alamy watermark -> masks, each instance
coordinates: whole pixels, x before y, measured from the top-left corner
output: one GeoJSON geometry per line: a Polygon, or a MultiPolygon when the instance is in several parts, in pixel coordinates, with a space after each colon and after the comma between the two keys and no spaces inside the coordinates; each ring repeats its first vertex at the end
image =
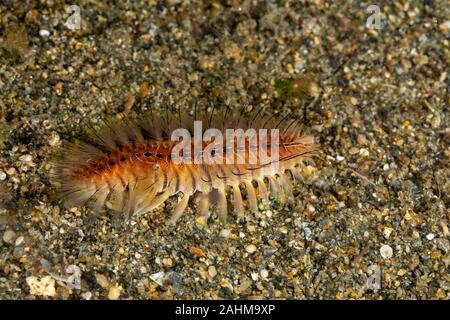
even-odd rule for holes
{"type": "Polygon", "coordinates": [[[367,289],[374,290],[380,290],[381,288],[381,269],[379,266],[375,265],[371,265],[367,268],[371,273],[371,274],[368,278],[366,275],[365,283],[367,287],[367,289]]]}
{"type": "Polygon", "coordinates": [[[80,30],[81,28],[81,11],[79,6],[75,5],[71,5],[67,10],[70,15],[64,24],[64,26],[71,30],[71,31],[80,30]]]}
{"type": "Polygon", "coordinates": [[[369,5],[366,10],[367,13],[372,14],[367,18],[366,22],[366,26],[367,28],[376,29],[382,29],[383,26],[382,21],[382,15],[380,7],[377,5],[369,5]]]}
{"type": "Polygon", "coordinates": [[[174,163],[179,164],[243,164],[256,165],[262,169],[273,170],[277,170],[279,165],[279,129],[254,129],[250,128],[245,131],[242,129],[225,129],[225,137],[222,130],[210,128],[203,132],[202,121],[194,121],[194,137],[191,137],[189,130],[182,128],[175,129],[172,133],[171,140],[179,142],[173,148],[171,152],[171,159],[174,163]]]}

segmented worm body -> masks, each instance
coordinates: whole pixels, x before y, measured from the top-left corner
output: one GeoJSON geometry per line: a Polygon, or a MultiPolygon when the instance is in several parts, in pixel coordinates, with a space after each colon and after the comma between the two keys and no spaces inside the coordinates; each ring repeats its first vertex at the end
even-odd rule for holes
{"type": "MultiPolygon", "coordinates": [[[[108,121],[99,129],[91,129],[88,138],[67,145],[56,163],[56,180],[63,198],[73,206],[77,206],[89,203],[97,211],[108,209],[128,215],[149,212],[160,206],[171,196],[178,195],[180,200],[173,210],[171,221],[175,221],[185,212],[190,198],[195,196],[198,211],[200,215],[208,217],[213,206],[221,219],[225,220],[228,214],[227,193],[236,213],[239,217],[247,210],[258,210],[258,198],[268,199],[270,194],[277,195],[292,188],[288,172],[295,178],[301,179],[301,169],[305,162],[312,158],[318,152],[312,135],[303,133],[300,122],[272,116],[255,114],[188,116],[157,116],[151,115],[135,120],[129,119],[108,121]],[[172,140],[174,131],[181,128],[193,136],[197,133],[195,123],[201,125],[201,135],[207,135],[209,129],[217,129],[225,135],[226,129],[243,130],[239,133],[254,129],[256,133],[256,142],[261,136],[260,129],[268,129],[267,142],[262,146],[269,156],[273,156],[273,149],[279,154],[276,160],[268,161],[257,156],[256,160],[250,161],[255,149],[249,136],[244,135],[243,144],[230,147],[224,142],[224,146],[209,152],[210,160],[221,155],[224,159],[233,151],[233,161],[229,163],[224,160],[218,163],[214,162],[196,161],[199,154],[194,142],[188,143],[187,148],[178,153],[181,157],[175,161],[174,150],[180,142],[172,140]],[[278,140],[275,145],[271,139],[274,129],[278,130],[278,140]],[[189,160],[180,163],[180,159],[189,160]]],[[[201,155],[213,142],[201,140],[201,155]]]]}

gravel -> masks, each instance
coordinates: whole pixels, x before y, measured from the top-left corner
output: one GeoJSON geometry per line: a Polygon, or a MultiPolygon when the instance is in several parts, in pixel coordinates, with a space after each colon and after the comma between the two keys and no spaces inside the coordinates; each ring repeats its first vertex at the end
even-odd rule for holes
{"type": "Polygon", "coordinates": [[[80,1],[81,30],[67,26],[70,2],[50,1],[0,1],[0,237],[0,299],[232,299],[255,298],[308,299],[450,299],[449,204],[449,60],[449,8],[445,1],[408,0],[383,4],[381,29],[366,28],[367,8],[359,2],[313,1],[216,1],[200,3],[192,1],[117,1],[115,6],[103,1],[80,1]],[[322,154],[304,169],[304,179],[295,182],[284,206],[277,201],[261,204],[259,213],[247,213],[242,221],[231,215],[225,226],[213,212],[207,222],[195,218],[194,206],[173,226],[166,224],[174,204],[173,200],[148,215],[134,216],[125,221],[108,214],[95,214],[87,208],[66,208],[57,197],[57,191],[51,182],[52,159],[62,144],[79,137],[87,123],[99,123],[107,117],[137,116],[146,112],[164,112],[168,107],[192,113],[194,106],[211,113],[213,106],[238,112],[243,107],[302,118],[306,128],[317,137],[322,154]]]}

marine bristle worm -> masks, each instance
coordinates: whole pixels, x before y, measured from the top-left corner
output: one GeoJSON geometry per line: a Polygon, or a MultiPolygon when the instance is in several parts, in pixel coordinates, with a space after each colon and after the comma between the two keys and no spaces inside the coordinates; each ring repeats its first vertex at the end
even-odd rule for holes
{"type": "MultiPolygon", "coordinates": [[[[227,193],[236,213],[239,217],[247,210],[258,210],[258,198],[268,199],[270,194],[278,195],[292,188],[288,172],[295,178],[301,179],[301,166],[318,152],[312,135],[307,134],[302,130],[300,121],[267,115],[260,112],[251,114],[223,115],[206,114],[201,117],[185,115],[152,115],[137,119],[129,119],[106,121],[100,129],[89,129],[89,135],[81,141],[74,142],[65,147],[56,162],[55,178],[63,198],[73,206],[90,203],[95,211],[109,209],[126,215],[149,212],[163,204],[171,196],[178,195],[180,200],[173,210],[171,221],[175,221],[185,212],[190,198],[195,197],[199,214],[208,218],[211,207],[215,207],[216,212],[223,221],[228,215],[227,193]],[[244,144],[230,149],[224,142],[224,147],[219,149],[215,148],[210,155],[221,153],[225,158],[229,152],[243,152],[244,161],[229,163],[208,163],[195,161],[194,157],[198,154],[193,145],[180,156],[192,160],[180,163],[174,160],[173,151],[180,141],[172,141],[172,135],[176,129],[182,128],[194,136],[194,120],[199,121],[202,126],[202,136],[211,128],[217,129],[225,135],[226,129],[240,129],[245,132],[249,129],[254,129],[257,133],[261,129],[279,133],[279,140],[276,145],[277,161],[263,162],[258,156],[256,162],[250,163],[253,146],[248,136],[243,137],[244,144]],[[276,162],[277,166],[268,168],[276,162]]],[[[273,150],[273,142],[268,138],[264,150],[273,150]]],[[[211,145],[202,141],[202,150],[211,145]]]]}

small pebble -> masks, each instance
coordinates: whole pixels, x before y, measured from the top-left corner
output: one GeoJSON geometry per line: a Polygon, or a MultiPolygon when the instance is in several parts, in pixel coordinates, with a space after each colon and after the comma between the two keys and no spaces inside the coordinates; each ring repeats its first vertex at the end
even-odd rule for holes
{"type": "Polygon", "coordinates": [[[287,234],[288,232],[288,228],[285,226],[283,226],[279,228],[279,231],[284,234],[287,234]]]}
{"type": "Polygon", "coordinates": [[[433,129],[436,129],[440,127],[441,123],[441,118],[439,114],[435,114],[437,115],[434,115],[431,121],[431,125],[433,129]]]}
{"type": "Polygon", "coordinates": [[[404,269],[400,269],[397,274],[398,276],[402,276],[406,274],[407,272],[408,271],[404,269]]]}
{"type": "Polygon", "coordinates": [[[446,21],[440,24],[439,27],[442,31],[446,32],[450,31],[450,20],[446,21]]]}
{"type": "Polygon", "coordinates": [[[151,275],[150,274],[150,279],[157,283],[157,284],[162,286],[163,285],[163,281],[165,274],[165,272],[157,272],[159,273],[155,273],[151,275]]]}
{"type": "Polygon", "coordinates": [[[305,238],[307,241],[311,241],[313,238],[312,230],[309,228],[308,223],[304,222],[303,221],[302,226],[304,232],[305,238]]]}
{"type": "Polygon", "coordinates": [[[32,160],[32,156],[28,154],[24,155],[23,154],[20,158],[19,156],[19,160],[23,162],[30,162],[32,160]]]}
{"type": "Polygon", "coordinates": [[[450,234],[450,232],[445,222],[441,222],[441,225],[442,231],[445,236],[449,236],[450,234]]]}
{"type": "Polygon", "coordinates": [[[102,274],[97,273],[95,276],[97,282],[101,287],[106,289],[107,288],[111,285],[110,284],[107,278],[102,274]]]}
{"type": "Polygon", "coordinates": [[[358,144],[359,144],[363,145],[367,143],[367,138],[363,135],[359,134],[358,136],[357,134],[357,140],[358,144]]]}
{"type": "Polygon", "coordinates": [[[162,263],[167,267],[172,267],[173,265],[173,260],[170,258],[164,258],[163,260],[162,258],[162,263]]]}
{"type": "Polygon", "coordinates": [[[260,276],[264,279],[267,279],[269,274],[267,270],[266,269],[262,269],[260,272],[260,276]]]}
{"type": "Polygon", "coordinates": [[[3,235],[3,241],[6,243],[11,243],[15,240],[16,236],[16,233],[12,230],[6,230],[3,235]]]}
{"type": "Polygon", "coordinates": [[[15,246],[19,246],[23,243],[24,239],[24,238],[23,236],[19,236],[16,240],[15,242],[15,246]]]}
{"type": "Polygon", "coordinates": [[[211,279],[212,279],[217,275],[217,271],[215,267],[213,266],[209,266],[208,269],[208,274],[211,279]]]}
{"type": "Polygon", "coordinates": [[[50,33],[48,30],[42,29],[39,31],[39,35],[42,37],[47,37],[51,34],[50,33]]]}
{"type": "Polygon", "coordinates": [[[52,132],[49,139],[49,145],[54,146],[58,146],[60,143],[60,137],[57,132],[52,132]]]}
{"type": "Polygon", "coordinates": [[[117,300],[120,296],[122,288],[121,286],[114,285],[110,287],[108,294],[108,299],[113,300],[117,300]]]}
{"type": "Polygon", "coordinates": [[[24,251],[23,247],[15,247],[13,251],[13,256],[18,259],[22,257],[24,255],[24,251]]]}
{"type": "Polygon", "coordinates": [[[92,294],[89,290],[88,292],[84,293],[81,294],[81,297],[86,300],[90,300],[92,298],[92,294]]]}
{"type": "Polygon", "coordinates": [[[198,215],[200,216],[195,217],[195,221],[198,226],[201,227],[206,225],[207,224],[207,220],[208,218],[202,215],[198,215]]]}
{"type": "Polygon", "coordinates": [[[243,292],[250,288],[251,284],[252,284],[251,280],[247,278],[243,281],[242,282],[238,288],[239,291],[242,292],[243,292]]]}
{"type": "Polygon", "coordinates": [[[388,259],[392,257],[393,255],[393,248],[388,245],[383,245],[380,249],[380,253],[381,255],[384,259],[388,259]]]}
{"type": "Polygon", "coordinates": [[[246,245],[245,251],[246,249],[246,252],[250,253],[250,254],[255,252],[257,249],[255,245],[251,244],[247,246],[246,245]]]}
{"type": "Polygon", "coordinates": [[[225,239],[228,239],[230,237],[231,231],[230,229],[222,229],[220,232],[219,236],[225,239]]]}
{"type": "Polygon", "coordinates": [[[429,233],[426,237],[429,241],[433,240],[435,237],[436,236],[432,233],[429,233]]]}
{"type": "Polygon", "coordinates": [[[354,97],[350,97],[350,101],[352,105],[357,105],[358,103],[358,99],[357,99],[354,97]]]}
{"type": "Polygon", "coordinates": [[[0,170],[0,181],[2,181],[6,179],[6,173],[4,171],[0,170]]]}

